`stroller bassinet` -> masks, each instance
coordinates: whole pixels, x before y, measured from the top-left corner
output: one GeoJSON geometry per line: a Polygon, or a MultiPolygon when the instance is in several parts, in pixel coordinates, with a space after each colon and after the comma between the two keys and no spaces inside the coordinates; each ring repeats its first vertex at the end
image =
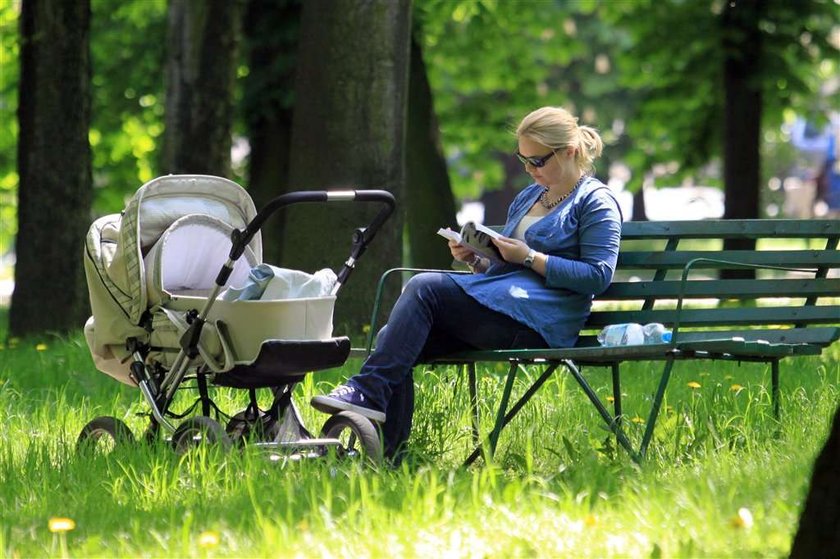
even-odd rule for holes
{"type": "MultiPolygon", "coordinates": [[[[97,368],[122,382],[138,386],[151,409],[150,434],[164,427],[178,449],[201,437],[228,444],[227,433],[209,415],[212,408],[221,413],[209,397],[207,383],[251,390],[249,407],[228,424],[227,431],[241,435],[255,424],[270,425],[271,444],[324,449],[334,442],[310,438],[291,400],[291,389],[307,372],[343,365],[349,353],[349,338],[332,336],[332,314],[337,292],[377,231],[393,210],[393,197],[385,191],[329,191],[289,193],[274,200],[258,213],[244,189],[224,178],[196,175],[159,177],[140,188],[122,212],[95,220],[86,241],[85,267],[93,315],[85,325],[85,335],[97,368]],[[313,296],[270,300],[222,300],[217,297],[225,285],[240,286],[247,282],[251,269],[261,263],[260,225],[275,211],[289,204],[318,201],[359,201],[385,204],[370,226],[356,231],[351,257],[338,274],[333,289],[313,296]],[[169,420],[180,417],[168,408],[188,374],[197,379],[203,415],[174,426],[169,420]],[[272,388],[275,401],[265,413],[256,406],[256,388],[272,388]]],[[[132,437],[126,425],[113,417],[93,419],[83,430],[78,443],[87,445],[105,436],[116,441],[132,437]]],[[[377,444],[376,433],[363,417],[335,417],[327,427],[337,433],[342,422],[362,443],[377,444]]],[[[292,278],[309,276],[287,270],[292,278]]]]}

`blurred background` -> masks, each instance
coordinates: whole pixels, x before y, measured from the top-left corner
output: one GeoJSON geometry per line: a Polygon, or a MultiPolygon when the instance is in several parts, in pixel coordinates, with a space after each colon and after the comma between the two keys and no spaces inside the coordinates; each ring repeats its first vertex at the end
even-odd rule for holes
{"type": "MultiPolygon", "coordinates": [[[[513,128],[528,111],[543,105],[562,105],[599,130],[607,146],[595,174],[618,194],[627,220],[699,219],[731,217],[835,217],[840,205],[829,192],[840,130],[838,52],[840,45],[840,3],[836,0],[690,0],[398,0],[372,3],[349,0],[79,0],[65,26],[82,32],[75,44],[82,61],[68,61],[48,52],[50,34],[66,39],[47,14],[62,2],[8,0],[0,2],[0,305],[9,305],[14,291],[16,255],[37,244],[38,233],[17,236],[29,215],[54,213],[44,244],[69,235],[80,259],[84,230],[97,216],[120,211],[139,186],[162,173],[183,172],[225,175],[246,187],[259,205],[288,190],[352,185],[393,190],[401,205],[386,262],[430,266],[448,265],[450,255],[433,231],[471,219],[502,224],[509,201],[529,180],[514,156],[513,128]],[[49,153],[49,132],[87,103],[82,115],[90,155],[77,156],[68,142],[64,162],[36,163],[27,157],[41,149],[49,153]],[[82,175],[83,231],[61,222],[62,185],[82,175]],[[48,91],[84,81],[77,104],[67,104],[48,121],[34,117],[48,91]],[[37,143],[19,131],[41,130],[47,140],[37,143]],[[89,156],[81,173],[67,167],[89,156]]],[[[331,244],[291,250],[309,242],[295,232],[305,223],[332,228],[343,224],[313,214],[300,221],[282,219],[266,233],[267,261],[286,261],[303,268],[321,265],[320,256],[332,253],[331,244]]],[[[20,293],[20,308],[36,295],[20,293]]],[[[30,277],[45,277],[35,264],[30,277]]],[[[21,333],[46,326],[20,326],[21,333]]]]}

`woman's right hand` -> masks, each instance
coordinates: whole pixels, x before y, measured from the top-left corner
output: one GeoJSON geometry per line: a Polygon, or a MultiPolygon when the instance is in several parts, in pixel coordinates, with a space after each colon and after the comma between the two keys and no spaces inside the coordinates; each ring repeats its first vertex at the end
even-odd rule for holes
{"type": "Polygon", "coordinates": [[[449,239],[448,244],[451,253],[454,259],[463,262],[468,263],[472,262],[473,258],[473,253],[467,248],[463,245],[449,239]]]}

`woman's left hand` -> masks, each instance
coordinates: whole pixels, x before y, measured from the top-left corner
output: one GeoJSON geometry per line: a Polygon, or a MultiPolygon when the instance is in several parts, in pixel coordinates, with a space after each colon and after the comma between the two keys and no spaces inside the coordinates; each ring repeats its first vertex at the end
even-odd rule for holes
{"type": "Polygon", "coordinates": [[[499,249],[505,261],[515,264],[522,264],[522,263],[528,254],[530,249],[526,243],[520,240],[506,237],[493,238],[492,241],[499,249]]]}

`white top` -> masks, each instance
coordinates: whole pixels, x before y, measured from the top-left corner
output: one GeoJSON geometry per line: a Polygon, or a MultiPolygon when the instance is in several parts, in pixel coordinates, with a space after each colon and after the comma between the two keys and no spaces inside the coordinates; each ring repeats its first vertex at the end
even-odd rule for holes
{"type": "Polygon", "coordinates": [[[544,216],[527,216],[523,216],[513,233],[512,238],[524,241],[524,236],[527,229],[532,225],[544,217],[544,216]]]}

